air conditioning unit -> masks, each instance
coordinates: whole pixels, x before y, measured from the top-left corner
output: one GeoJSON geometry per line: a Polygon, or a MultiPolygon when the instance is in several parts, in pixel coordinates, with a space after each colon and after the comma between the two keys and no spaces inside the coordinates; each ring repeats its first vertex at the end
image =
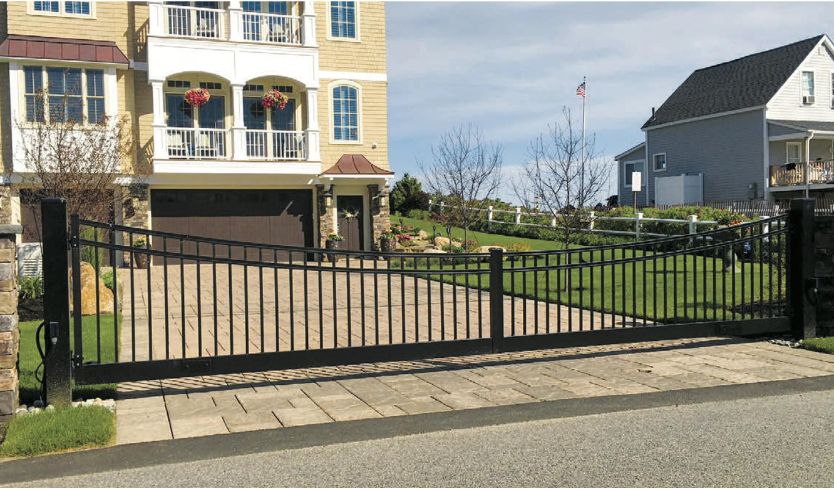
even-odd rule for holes
{"type": "Polygon", "coordinates": [[[804,96],[802,97],[802,101],[803,105],[809,105],[814,104],[814,96],[812,95],[808,96],[804,96]]]}

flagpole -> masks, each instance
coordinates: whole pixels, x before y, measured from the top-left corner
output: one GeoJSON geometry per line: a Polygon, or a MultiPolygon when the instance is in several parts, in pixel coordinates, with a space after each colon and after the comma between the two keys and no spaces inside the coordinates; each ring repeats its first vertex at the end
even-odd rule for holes
{"type": "Polygon", "coordinates": [[[585,174],[585,167],[586,135],[586,101],[588,90],[587,84],[585,75],[583,78],[584,94],[582,98],[582,139],[580,169],[581,172],[580,177],[580,189],[581,203],[584,204],[585,192],[584,182],[585,174]]]}

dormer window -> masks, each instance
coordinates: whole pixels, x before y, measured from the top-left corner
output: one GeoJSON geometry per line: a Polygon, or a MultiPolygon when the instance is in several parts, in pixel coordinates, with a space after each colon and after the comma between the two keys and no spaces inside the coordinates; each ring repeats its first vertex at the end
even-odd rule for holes
{"type": "Polygon", "coordinates": [[[814,93],[815,89],[814,84],[814,71],[803,71],[801,74],[801,85],[802,105],[812,105],[814,102],[814,93]]]}

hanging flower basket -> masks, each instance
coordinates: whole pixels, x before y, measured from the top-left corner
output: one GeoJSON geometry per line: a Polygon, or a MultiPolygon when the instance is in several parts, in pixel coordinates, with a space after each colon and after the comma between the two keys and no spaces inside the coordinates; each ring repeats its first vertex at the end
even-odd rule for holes
{"type": "Polygon", "coordinates": [[[185,92],[184,98],[186,102],[190,105],[194,107],[200,107],[204,105],[208,102],[210,98],[210,94],[208,90],[204,88],[191,88],[185,92]]]}
{"type": "Polygon", "coordinates": [[[263,96],[261,102],[262,106],[267,109],[272,108],[277,108],[284,111],[288,101],[288,97],[278,90],[274,89],[267,92],[263,96]]]}

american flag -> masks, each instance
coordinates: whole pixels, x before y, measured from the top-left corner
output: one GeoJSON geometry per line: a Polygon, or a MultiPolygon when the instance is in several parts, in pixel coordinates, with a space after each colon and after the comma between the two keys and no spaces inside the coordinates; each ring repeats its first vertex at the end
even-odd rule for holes
{"type": "Polygon", "coordinates": [[[586,82],[583,81],[577,88],[576,91],[576,95],[584,98],[586,95],[586,82]]]}

